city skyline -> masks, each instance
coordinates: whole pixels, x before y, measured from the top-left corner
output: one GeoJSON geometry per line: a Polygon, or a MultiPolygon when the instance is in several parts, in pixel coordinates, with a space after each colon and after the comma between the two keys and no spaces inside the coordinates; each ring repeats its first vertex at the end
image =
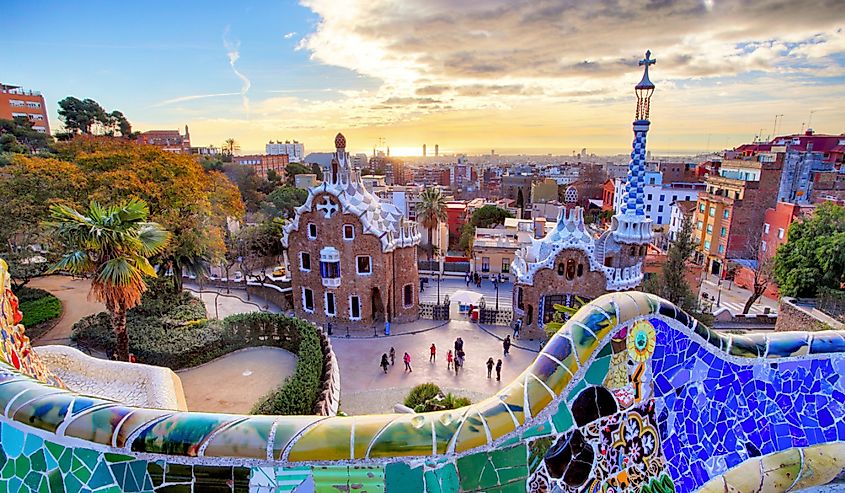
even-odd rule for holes
{"type": "Polygon", "coordinates": [[[54,2],[39,12],[41,35],[34,41],[25,36],[29,9],[19,1],[6,6],[0,24],[10,36],[9,48],[0,55],[3,82],[43,91],[55,129],[59,127],[56,101],[70,95],[98,100],[105,108],[123,110],[136,130],[190,127],[194,145],[220,145],[226,137],[235,137],[244,152],[261,152],[267,140],[294,139],[305,142],[307,151],[330,150],[334,134],[343,130],[353,152],[368,152],[383,139],[394,155],[420,155],[423,144],[440,146],[440,153],[567,154],[585,147],[596,154],[624,153],[630,146],[630,86],[640,78],[636,62],[648,48],[658,61],[652,77],[662,90],[655,96],[650,147],[655,154],[713,151],[751,141],[757,135],[796,133],[811,125],[819,133],[841,133],[845,127],[845,108],[835,104],[845,96],[845,14],[832,2],[819,1],[790,5],[762,1],[739,4],[708,1],[671,2],[644,8],[598,1],[579,6],[555,2],[373,2],[305,0],[278,3],[246,2],[233,6],[220,2],[202,6],[158,3],[130,11],[116,4],[70,5],[54,2]],[[98,19],[97,29],[75,29],[87,19],[98,19]]]}

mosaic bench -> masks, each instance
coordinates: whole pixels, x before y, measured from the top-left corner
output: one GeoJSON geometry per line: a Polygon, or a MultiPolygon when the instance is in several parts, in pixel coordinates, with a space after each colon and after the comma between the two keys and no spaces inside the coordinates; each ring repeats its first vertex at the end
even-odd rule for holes
{"type": "Polygon", "coordinates": [[[0,372],[0,491],[67,492],[385,492],[612,492],[663,493],[675,491],[787,492],[831,482],[845,466],[845,332],[734,335],[714,333],[660,298],[637,292],[606,294],[578,310],[520,377],[486,400],[457,410],[412,415],[400,414],[341,417],[297,416],[247,416],[143,409],[69,392],[32,352],[19,321],[17,303],[7,286],[2,299],[0,372]]]}

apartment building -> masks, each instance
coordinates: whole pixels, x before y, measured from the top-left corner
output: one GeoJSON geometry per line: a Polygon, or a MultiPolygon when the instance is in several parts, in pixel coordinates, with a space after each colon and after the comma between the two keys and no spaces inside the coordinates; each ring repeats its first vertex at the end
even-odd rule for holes
{"type": "Polygon", "coordinates": [[[152,130],[141,133],[137,138],[137,143],[142,144],[157,146],[165,151],[180,154],[191,154],[191,146],[189,130],[186,124],[184,135],[180,134],[179,130],[152,130]]]}
{"type": "Polygon", "coordinates": [[[17,86],[0,83],[0,119],[4,119],[11,120],[17,117],[27,118],[32,123],[33,129],[43,133],[50,134],[50,130],[45,100],[40,92],[26,89],[17,86]]]}
{"type": "Polygon", "coordinates": [[[233,156],[233,163],[245,166],[251,166],[259,176],[266,177],[270,170],[274,171],[284,180],[287,165],[289,164],[289,156],[285,154],[268,155],[249,155],[233,156]]]}

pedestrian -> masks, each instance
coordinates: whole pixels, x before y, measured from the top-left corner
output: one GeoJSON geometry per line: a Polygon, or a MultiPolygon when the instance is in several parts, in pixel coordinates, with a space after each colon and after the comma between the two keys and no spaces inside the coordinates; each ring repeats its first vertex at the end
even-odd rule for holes
{"type": "Polygon", "coordinates": [[[492,357],[490,357],[487,362],[486,364],[487,368],[487,378],[490,379],[494,365],[494,361],[492,357]]]}
{"type": "Polygon", "coordinates": [[[421,294],[424,290],[424,279],[422,278],[420,278],[420,292],[421,294]]]}
{"type": "Polygon", "coordinates": [[[390,335],[390,322],[387,320],[385,320],[384,331],[385,335],[388,336],[390,335]]]}
{"type": "Polygon", "coordinates": [[[514,325],[513,334],[513,338],[518,340],[520,332],[522,324],[522,319],[520,318],[521,319],[517,319],[514,325]]]}
{"type": "Polygon", "coordinates": [[[504,356],[510,355],[509,354],[509,350],[511,346],[511,339],[509,335],[506,337],[503,342],[504,356]]]}
{"type": "Polygon", "coordinates": [[[436,360],[436,347],[434,343],[430,346],[430,363],[434,363],[436,360]]]}
{"type": "Polygon", "coordinates": [[[409,353],[405,352],[404,355],[403,359],[405,366],[405,371],[410,372],[412,372],[411,361],[411,357],[409,353]]]}
{"type": "Polygon", "coordinates": [[[385,352],[382,356],[381,360],[380,365],[383,369],[384,373],[387,374],[389,365],[388,356],[385,352]]]}
{"type": "Polygon", "coordinates": [[[394,347],[391,347],[389,351],[389,355],[391,367],[392,366],[395,364],[395,351],[394,347]]]}
{"type": "Polygon", "coordinates": [[[460,367],[462,367],[464,363],[464,359],[462,353],[458,353],[456,358],[454,367],[456,376],[458,375],[458,371],[460,367]]]}
{"type": "Polygon", "coordinates": [[[496,364],[496,367],[497,381],[500,381],[501,379],[502,360],[500,359],[499,358],[496,364]]]}
{"type": "Polygon", "coordinates": [[[134,353],[129,353],[129,362],[132,363],[137,363],[137,358],[134,353]]]}
{"type": "Polygon", "coordinates": [[[470,283],[471,277],[471,276],[470,272],[467,272],[465,276],[466,286],[468,288],[470,283]]]}
{"type": "Polygon", "coordinates": [[[453,359],[453,354],[452,350],[448,350],[447,355],[447,370],[451,370],[452,369],[453,359]]]}
{"type": "Polygon", "coordinates": [[[463,352],[464,342],[461,337],[458,337],[456,341],[456,352],[463,352]]]}

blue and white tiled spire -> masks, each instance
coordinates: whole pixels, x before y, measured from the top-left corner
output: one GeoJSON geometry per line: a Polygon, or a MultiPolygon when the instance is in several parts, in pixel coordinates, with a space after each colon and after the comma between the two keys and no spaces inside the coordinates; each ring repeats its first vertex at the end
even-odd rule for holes
{"type": "Polygon", "coordinates": [[[655,87],[648,77],[648,68],[657,61],[650,58],[650,51],[646,51],[646,58],[640,61],[639,65],[644,67],[643,78],[635,88],[637,99],[637,105],[635,117],[633,124],[634,138],[626,184],[623,195],[621,210],[613,219],[612,227],[614,239],[620,243],[643,244],[650,242],[653,236],[651,224],[651,220],[645,215],[644,192],[646,165],[646,137],[650,123],[649,119],[650,99],[655,87]]]}

